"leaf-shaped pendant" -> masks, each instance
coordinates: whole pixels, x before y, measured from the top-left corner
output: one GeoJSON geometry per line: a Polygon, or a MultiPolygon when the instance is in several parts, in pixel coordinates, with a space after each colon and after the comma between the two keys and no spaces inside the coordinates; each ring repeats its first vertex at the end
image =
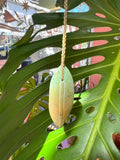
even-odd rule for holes
{"type": "Polygon", "coordinates": [[[50,115],[55,125],[60,128],[60,126],[61,128],[68,117],[71,111],[73,103],[74,95],[74,84],[72,76],[70,72],[66,66],[64,69],[64,79],[62,82],[61,77],[62,67],[60,66],[53,76],[50,83],[49,96],[49,109],[50,115]]]}

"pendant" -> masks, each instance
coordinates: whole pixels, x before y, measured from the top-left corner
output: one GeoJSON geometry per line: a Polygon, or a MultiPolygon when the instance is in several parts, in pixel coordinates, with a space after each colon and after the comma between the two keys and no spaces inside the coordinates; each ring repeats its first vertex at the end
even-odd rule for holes
{"type": "Polygon", "coordinates": [[[70,72],[66,66],[64,68],[64,79],[63,81],[61,80],[62,68],[63,67],[59,66],[58,69],[53,76],[50,83],[49,94],[49,112],[51,117],[53,121],[56,126],[56,127],[61,128],[68,117],[71,111],[73,105],[74,95],[74,84],[72,76],[70,72]]]}

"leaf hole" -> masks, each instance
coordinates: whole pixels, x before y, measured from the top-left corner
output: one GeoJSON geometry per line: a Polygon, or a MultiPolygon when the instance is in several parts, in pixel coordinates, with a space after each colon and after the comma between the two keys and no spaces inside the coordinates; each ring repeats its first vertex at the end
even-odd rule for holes
{"type": "Polygon", "coordinates": [[[75,96],[74,99],[75,100],[79,101],[81,98],[81,93],[86,91],[87,89],[88,91],[89,85],[89,76],[85,77],[81,79],[80,80],[75,82],[74,85],[74,93],[80,93],[75,95],[77,96],[73,95],[75,96]]]}
{"type": "Polygon", "coordinates": [[[101,18],[106,18],[106,16],[105,15],[100,13],[96,13],[95,15],[101,18]]]}
{"type": "Polygon", "coordinates": [[[69,124],[74,122],[76,119],[76,115],[72,114],[71,113],[65,123],[69,124]]]}
{"type": "Polygon", "coordinates": [[[7,60],[1,60],[0,58],[0,69],[4,66],[7,60]]]}
{"type": "Polygon", "coordinates": [[[114,40],[120,40],[120,36],[116,36],[115,35],[114,40]]]}
{"type": "MultiPolygon", "coordinates": [[[[88,12],[90,9],[88,5],[86,4],[88,3],[82,2],[80,5],[80,10],[78,6],[78,13],[79,12],[88,12]]],[[[75,8],[76,10],[77,8],[77,7],[75,8]]]]}
{"type": "Polygon", "coordinates": [[[73,66],[70,67],[74,68],[78,68],[83,66],[87,66],[93,64],[99,63],[105,60],[105,57],[103,56],[93,56],[95,57],[90,57],[86,59],[84,59],[80,61],[78,61],[71,65],[73,66]]]}
{"type": "Polygon", "coordinates": [[[39,158],[41,159],[37,159],[40,160],[44,160],[44,157],[39,158]]]}
{"type": "Polygon", "coordinates": [[[95,111],[95,107],[93,106],[89,107],[84,111],[89,114],[95,111]]]}
{"type": "MultiPolygon", "coordinates": [[[[64,26],[62,25],[58,27],[49,30],[46,30],[46,32],[45,31],[39,33],[42,33],[43,36],[42,37],[46,38],[46,37],[51,37],[51,36],[60,35],[63,34],[64,26]],[[45,34],[46,33],[46,34],[45,34]]],[[[66,31],[67,33],[74,32],[76,31],[79,30],[79,27],[73,26],[72,25],[68,25],[66,26],[66,31]]]]}
{"type": "Polygon", "coordinates": [[[105,60],[105,57],[103,56],[94,56],[93,58],[92,56],[91,63],[92,64],[94,64],[99,63],[105,60]]]}
{"type": "Polygon", "coordinates": [[[108,120],[111,122],[115,121],[115,119],[114,115],[110,112],[108,112],[107,115],[108,120]]]}
{"type": "Polygon", "coordinates": [[[120,88],[117,89],[118,94],[120,94],[120,88]]]}
{"type": "Polygon", "coordinates": [[[112,138],[115,145],[120,152],[120,134],[116,132],[112,134],[112,138]]]}
{"type": "Polygon", "coordinates": [[[95,75],[91,75],[89,78],[89,89],[95,88],[99,83],[101,81],[102,77],[100,74],[93,74],[95,75]]]}
{"type": "Polygon", "coordinates": [[[89,48],[88,47],[89,42],[85,42],[83,43],[77,44],[72,47],[73,50],[77,50],[89,48]]]}
{"type": "Polygon", "coordinates": [[[47,132],[49,133],[50,132],[58,129],[54,124],[53,122],[52,124],[50,124],[47,128],[47,132]]]}
{"type": "Polygon", "coordinates": [[[69,148],[74,145],[78,142],[78,137],[76,136],[72,136],[62,142],[57,146],[57,149],[65,149],[69,148]]]}
{"type": "Polygon", "coordinates": [[[98,33],[105,32],[109,32],[113,29],[109,27],[95,27],[97,28],[92,28],[92,32],[98,33]]]}
{"type": "Polygon", "coordinates": [[[74,50],[86,49],[87,48],[95,47],[107,44],[109,42],[106,40],[94,40],[96,41],[91,41],[78,44],[75,45],[71,48],[74,50]]]}
{"type": "Polygon", "coordinates": [[[106,40],[96,40],[92,42],[93,46],[94,47],[95,47],[107,44],[109,42],[106,40]]]}

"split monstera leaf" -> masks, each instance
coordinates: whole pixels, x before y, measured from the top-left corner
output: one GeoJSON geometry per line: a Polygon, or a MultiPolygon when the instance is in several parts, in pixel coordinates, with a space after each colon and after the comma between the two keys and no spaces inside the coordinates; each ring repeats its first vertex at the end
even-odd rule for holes
{"type": "MultiPolygon", "coordinates": [[[[36,101],[44,95],[48,93],[49,81],[47,81],[38,86],[20,99],[16,101],[16,97],[21,88],[27,80],[37,72],[58,67],[60,64],[61,51],[54,54],[27,66],[13,75],[12,74],[22,62],[25,59],[38,50],[48,47],[56,47],[61,48],[61,42],[62,36],[60,35],[42,39],[34,42],[31,41],[32,37],[30,31],[30,38],[28,33],[27,38],[10,50],[9,57],[5,65],[0,71],[0,90],[1,94],[0,101],[0,157],[2,160],[6,160],[22,145],[26,145],[24,149],[13,159],[18,160],[37,160],[43,158],[46,160],[94,160],[98,159],[105,160],[120,160],[119,142],[120,128],[120,0],[84,0],[89,7],[89,11],[85,13],[68,13],[68,25],[77,27],[79,30],[67,34],[66,66],[68,67],[73,77],[74,82],[86,77],[93,75],[101,75],[101,81],[96,87],[88,91],[86,91],[81,95],[81,99],[74,104],[71,114],[76,116],[74,122],[67,124],[56,130],[48,133],[47,128],[52,122],[52,121],[47,110],[39,114],[25,124],[21,126],[21,124],[31,110],[36,101]],[[104,57],[103,61],[79,68],[72,68],[72,65],[77,62],[87,58],[95,57],[100,56],[104,57]],[[84,49],[74,49],[74,46],[86,42],[100,42],[101,40],[105,41],[104,45],[96,46],[84,49]],[[73,145],[66,149],[57,149],[57,146],[74,135],[77,139],[73,145]],[[100,32],[90,32],[91,29],[92,31],[100,27],[104,30],[100,32]],[[105,31],[104,27],[108,27],[110,31],[105,31]]],[[[63,13],[46,13],[44,14],[37,14],[33,15],[34,25],[41,25],[46,24],[46,28],[44,28],[40,31],[44,31],[58,27],[63,24],[63,13]]],[[[83,0],[69,0],[69,8],[71,9],[79,5],[83,0]]]]}

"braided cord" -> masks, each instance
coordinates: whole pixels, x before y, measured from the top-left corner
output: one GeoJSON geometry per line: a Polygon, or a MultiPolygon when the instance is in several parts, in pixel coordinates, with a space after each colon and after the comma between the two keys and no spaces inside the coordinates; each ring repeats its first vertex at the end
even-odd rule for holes
{"type": "Polygon", "coordinates": [[[66,36],[67,22],[67,12],[68,4],[68,0],[64,0],[64,6],[65,10],[64,15],[64,28],[62,42],[62,49],[61,62],[62,72],[61,79],[63,82],[64,78],[64,71],[65,63],[65,59],[66,45],[66,36]]]}

